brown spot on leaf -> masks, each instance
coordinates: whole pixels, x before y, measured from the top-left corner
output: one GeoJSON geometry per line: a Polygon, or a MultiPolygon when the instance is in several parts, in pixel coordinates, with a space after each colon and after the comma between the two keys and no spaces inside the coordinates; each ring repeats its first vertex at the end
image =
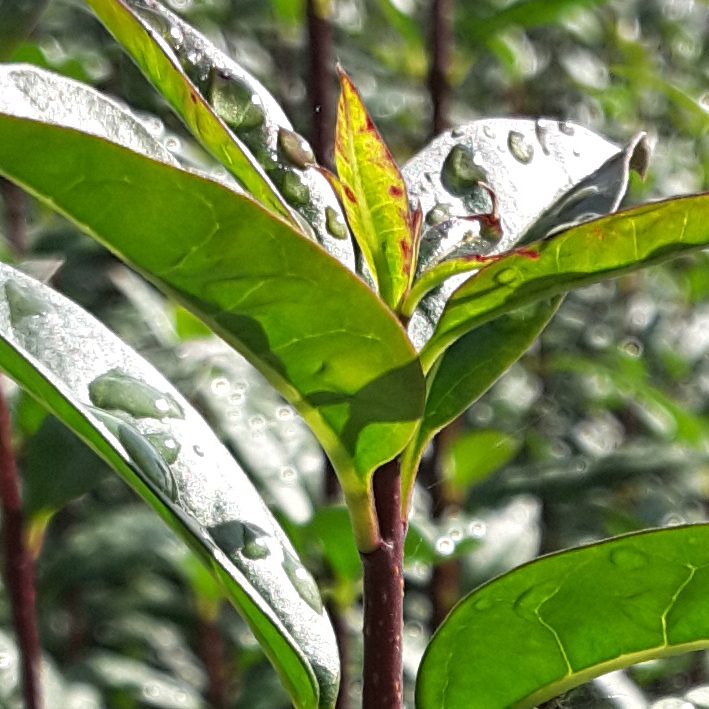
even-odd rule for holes
{"type": "Polygon", "coordinates": [[[391,185],[388,190],[389,195],[393,198],[397,199],[403,197],[403,192],[402,188],[397,185],[391,185]]]}
{"type": "Polygon", "coordinates": [[[344,194],[349,201],[354,204],[357,204],[357,199],[354,193],[350,187],[346,185],[343,185],[343,190],[344,194]]]}

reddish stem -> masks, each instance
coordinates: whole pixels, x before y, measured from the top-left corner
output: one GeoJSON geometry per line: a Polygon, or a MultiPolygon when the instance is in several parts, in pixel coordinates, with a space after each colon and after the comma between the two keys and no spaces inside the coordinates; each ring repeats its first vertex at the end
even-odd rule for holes
{"type": "Polygon", "coordinates": [[[36,615],[36,598],[33,560],[25,544],[20,486],[12,443],[12,429],[10,415],[4,394],[0,385],[0,505],[2,509],[3,528],[2,533],[5,556],[5,578],[10,598],[14,626],[20,652],[24,702],[26,709],[41,709],[41,704],[39,672],[40,668],[40,646],[36,615]]]}
{"type": "Polygon", "coordinates": [[[200,655],[207,673],[208,680],[207,695],[209,706],[215,709],[224,709],[228,706],[227,675],[227,670],[225,662],[225,655],[224,642],[217,622],[209,618],[200,618],[198,631],[199,635],[198,641],[200,655]]]}
{"type": "Polygon", "coordinates": [[[391,461],[375,472],[373,480],[374,496],[381,537],[381,542],[377,550],[361,555],[364,574],[364,656],[363,679],[363,706],[369,709],[398,709],[402,707],[403,688],[402,643],[404,582],[403,575],[403,546],[407,522],[401,518],[401,481],[398,461],[391,461]]]}
{"type": "Polygon", "coordinates": [[[450,93],[449,72],[453,43],[453,0],[433,0],[432,7],[431,40],[431,62],[428,81],[432,107],[432,131],[434,136],[447,129],[449,125],[449,109],[450,93]]]}

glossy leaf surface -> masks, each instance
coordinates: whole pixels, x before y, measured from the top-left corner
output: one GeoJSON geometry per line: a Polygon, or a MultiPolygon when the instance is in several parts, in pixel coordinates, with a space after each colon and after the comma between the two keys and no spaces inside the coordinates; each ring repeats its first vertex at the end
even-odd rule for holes
{"type": "Polygon", "coordinates": [[[353,507],[359,533],[372,527],[368,484],[371,471],[403,449],[422,410],[423,382],[417,358],[402,328],[368,287],[314,243],[249,199],[211,180],[152,160],[112,143],[78,131],[6,115],[0,116],[0,172],[52,205],[197,314],[251,361],[304,417],[331,458],[353,507]]]}
{"type": "Polygon", "coordinates": [[[339,179],[342,185],[342,199],[350,226],[375,280],[382,298],[393,309],[397,308],[410,283],[416,250],[412,231],[413,221],[409,208],[404,181],[392,156],[370,117],[358,91],[348,76],[340,70],[341,92],[339,99],[335,145],[335,160],[339,179]]]}
{"type": "Polygon", "coordinates": [[[353,250],[339,204],[327,181],[312,165],[315,161],[308,143],[293,131],[292,125],[274,98],[250,73],[216,47],[206,38],[156,0],[89,0],[89,4],[100,19],[129,53],[142,71],[169,102],[195,136],[216,159],[224,165],[255,198],[269,209],[296,221],[307,234],[312,228],[318,241],[331,253],[350,268],[354,268],[353,250]],[[298,213],[307,224],[297,218],[298,213]]]}
{"type": "Polygon", "coordinates": [[[626,148],[621,148],[582,126],[548,119],[499,119],[491,118],[460,126],[439,136],[404,165],[403,171],[411,202],[420,201],[425,217],[414,289],[419,295],[448,274],[448,280],[423,298],[414,311],[408,329],[416,348],[420,350],[431,336],[450,295],[467,278],[476,261],[501,255],[528,237],[540,238],[552,231],[615,211],[626,189],[629,169],[633,166],[641,172],[646,166],[647,150],[642,134],[635,137],[626,148]]]}
{"type": "Polygon", "coordinates": [[[557,298],[550,301],[536,304],[530,308],[498,318],[465,335],[446,350],[438,366],[433,368],[428,374],[429,388],[423,417],[416,434],[406,449],[402,461],[403,500],[409,500],[419,462],[425,449],[437,433],[459,416],[491,387],[507,369],[525,353],[556,312],[561,299],[557,298]]]}
{"type": "Polygon", "coordinates": [[[501,707],[530,708],[603,673],[646,660],[709,646],[709,525],[695,525],[634,534],[544,557],[518,568],[480,587],[457,605],[435,634],[420,665],[416,706],[420,709],[497,709],[501,707]]]}
{"type": "Polygon", "coordinates": [[[315,582],[299,561],[294,550],[251,483],[197,412],[156,370],[85,311],[47,287],[5,265],[0,265],[0,365],[18,382],[107,461],[210,566],[254,631],[299,707],[330,706],[337,688],[338,658],[334,635],[322,605],[315,582]]]}
{"type": "Polygon", "coordinates": [[[704,247],[709,243],[709,193],[644,205],[575,227],[549,239],[529,245],[501,256],[499,260],[485,267],[456,291],[449,300],[434,335],[422,353],[423,368],[428,369],[451,343],[472,329],[521,306],[579,287],[610,278],[704,247]]]}

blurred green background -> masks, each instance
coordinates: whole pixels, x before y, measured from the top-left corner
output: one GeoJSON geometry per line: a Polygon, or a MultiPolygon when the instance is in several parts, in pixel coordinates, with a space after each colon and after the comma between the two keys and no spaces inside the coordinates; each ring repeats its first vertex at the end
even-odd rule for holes
{"type": "MultiPolygon", "coordinates": [[[[426,460],[407,546],[405,666],[409,707],[416,667],[430,632],[452,601],[486,579],[542,553],[628,531],[706,519],[709,488],[709,264],[704,253],[571,294],[538,344],[481,400],[442,435],[426,460]]],[[[40,628],[51,709],[241,707],[272,709],[288,706],[288,699],[245,625],[221,599],[209,577],[165,527],[96,457],[14,387],[11,396],[30,542],[37,557],[40,628]]],[[[708,189],[709,177],[709,2],[705,0],[458,0],[454,6],[448,73],[451,95],[448,118],[453,125],[485,116],[546,116],[577,121],[621,143],[640,129],[648,132],[655,151],[645,183],[633,176],[626,204],[708,189]]],[[[360,646],[359,567],[344,513],[317,446],[294,414],[244,362],[205,335],[197,324],[65,222],[3,182],[0,204],[0,256],[51,277],[54,286],[100,317],[169,376],[203,412],[262,491],[321,585],[342,639],[347,668],[342,706],[357,706],[360,646]],[[274,440],[287,457],[267,453],[274,440]]],[[[420,0],[323,0],[314,4],[333,26],[332,54],[354,78],[383,135],[402,164],[433,134],[428,83],[432,2],[420,0]]],[[[6,59],[37,64],[78,79],[129,103],[174,151],[187,156],[197,151],[178,121],[80,1],[50,0],[29,36],[15,46],[14,39],[37,8],[25,0],[0,0],[0,51],[6,59]]],[[[174,0],[169,4],[259,78],[279,100],[300,132],[311,136],[315,119],[307,89],[311,49],[304,1],[287,0],[174,0]]],[[[679,709],[709,706],[709,655],[700,653],[646,664],[592,683],[564,697],[562,706],[679,709]]],[[[20,707],[17,661],[6,594],[0,588],[0,708],[20,707]]]]}

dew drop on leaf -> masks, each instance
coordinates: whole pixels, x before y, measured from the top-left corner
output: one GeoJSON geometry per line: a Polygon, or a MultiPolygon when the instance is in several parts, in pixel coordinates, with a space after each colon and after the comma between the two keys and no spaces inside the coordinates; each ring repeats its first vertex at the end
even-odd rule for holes
{"type": "Polygon", "coordinates": [[[450,206],[445,204],[437,203],[433,207],[426,215],[425,221],[429,225],[434,226],[442,223],[450,219],[450,206]]]}
{"type": "Polygon", "coordinates": [[[117,438],[135,464],[147,478],[152,483],[174,503],[178,499],[176,483],[168,465],[152,444],[135,428],[125,423],[119,423],[117,431],[117,438]]]}
{"type": "Polygon", "coordinates": [[[280,127],[278,131],[278,146],[285,158],[297,168],[304,169],[316,163],[316,159],[311,147],[305,139],[295,132],[285,128],[280,127]]]}
{"type": "Polygon", "coordinates": [[[11,281],[7,281],[5,285],[5,291],[10,313],[10,318],[14,327],[20,325],[22,320],[29,317],[48,314],[54,312],[53,306],[33,289],[29,288],[23,284],[11,281]]]}
{"type": "Polygon", "coordinates": [[[291,170],[286,170],[282,176],[279,187],[283,195],[292,206],[299,207],[309,204],[310,200],[310,191],[304,180],[295,172],[291,170]]]}
{"type": "Polygon", "coordinates": [[[89,384],[89,396],[92,403],[101,409],[123,411],[136,418],[184,418],[184,412],[176,400],[169,394],[161,392],[150,385],[117,369],[112,369],[96,378],[89,384]]]}
{"type": "Polygon", "coordinates": [[[519,274],[517,270],[513,268],[506,268],[495,275],[495,280],[498,284],[506,286],[510,286],[517,282],[520,278],[519,274]]]}
{"type": "Polygon", "coordinates": [[[208,100],[216,113],[231,129],[238,133],[256,128],[262,125],[265,120],[265,114],[261,100],[240,80],[228,76],[217,70],[211,69],[209,76],[208,100]]]}
{"type": "Polygon", "coordinates": [[[168,464],[174,463],[177,459],[181,446],[170,433],[149,433],[144,436],[150,443],[160,454],[168,464]]]}
{"type": "Polygon", "coordinates": [[[340,239],[348,239],[349,233],[346,224],[342,216],[334,208],[327,206],[325,210],[326,229],[329,234],[335,238],[340,239]]]}
{"type": "Polygon", "coordinates": [[[473,151],[465,145],[457,144],[451,150],[444,161],[441,172],[441,181],[446,190],[457,196],[463,196],[478,186],[479,182],[486,180],[486,173],[475,161],[473,151]]]}
{"type": "Polygon", "coordinates": [[[310,574],[294,556],[285,550],[284,554],[283,567],[286,574],[296,590],[303,600],[314,610],[318,613],[322,613],[322,602],[317,585],[310,574]]]}
{"type": "Polygon", "coordinates": [[[610,559],[613,565],[623,570],[636,570],[647,566],[649,562],[648,558],[645,553],[638,550],[626,548],[620,548],[612,551],[610,555],[610,559]]]}
{"type": "Polygon", "coordinates": [[[510,131],[508,135],[507,144],[510,151],[515,158],[520,162],[524,164],[530,163],[534,154],[534,149],[531,143],[527,140],[523,134],[517,131],[510,131]]]}

